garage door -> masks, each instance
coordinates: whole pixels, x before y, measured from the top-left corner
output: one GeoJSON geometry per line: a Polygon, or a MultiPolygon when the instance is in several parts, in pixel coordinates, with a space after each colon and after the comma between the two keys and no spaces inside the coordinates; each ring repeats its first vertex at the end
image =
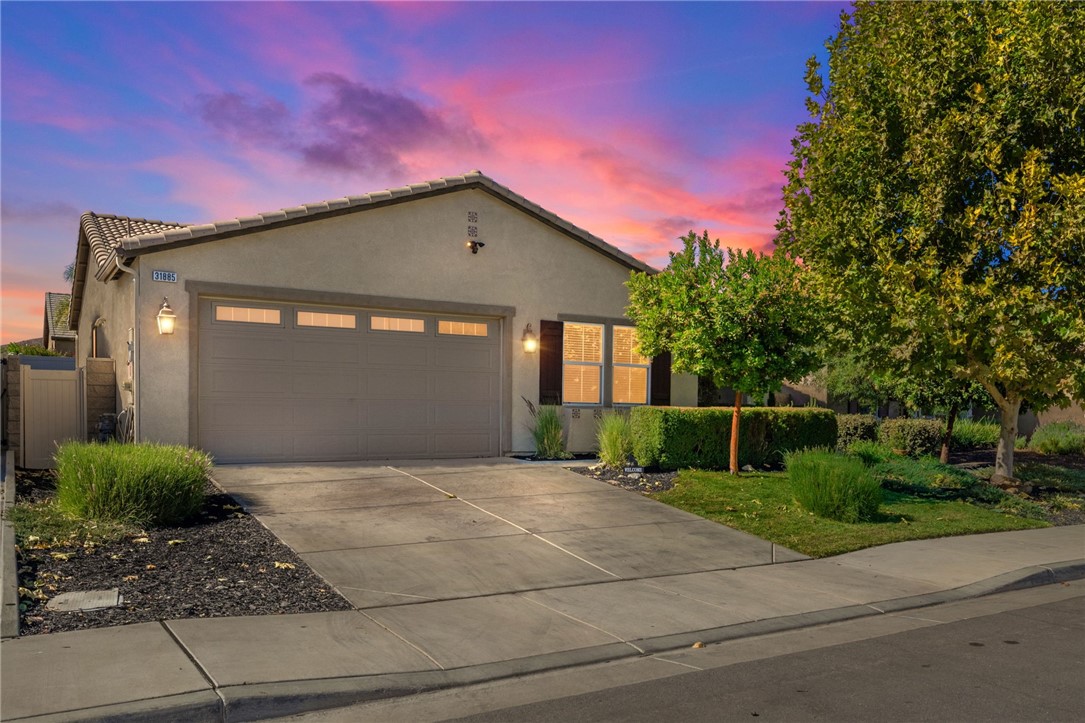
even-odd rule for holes
{"type": "Polygon", "coordinates": [[[200,446],[221,462],[496,456],[500,453],[501,336],[499,319],[210,299],[201,299],[198,376],[198,424],[200,446]]]}

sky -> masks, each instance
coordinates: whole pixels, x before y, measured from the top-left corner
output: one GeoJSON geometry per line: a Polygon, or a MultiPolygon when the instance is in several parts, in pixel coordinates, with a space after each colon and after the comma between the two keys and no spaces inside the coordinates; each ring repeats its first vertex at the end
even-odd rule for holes
{"type": "Polygon", "coordinates": [[[75,255],[79,216],[84,210],[187,223],[208,222],[455,175],[476,169],[556,214],[659,268],[690,230],[707,231],[726,246],[770,250],[794,128],[806,119],[804,65],[837,30],[843,2],[552,2],[54,3],[0,2],[0,287],[2,343],[41,335],[44,292],[68,290],[61,273],[75,255]]]}

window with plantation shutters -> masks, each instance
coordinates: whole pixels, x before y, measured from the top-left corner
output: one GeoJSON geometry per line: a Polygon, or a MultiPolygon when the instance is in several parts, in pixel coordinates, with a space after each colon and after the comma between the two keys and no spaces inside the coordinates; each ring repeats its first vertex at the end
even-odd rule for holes
{"type": "Polygon", "coordinates": [[[650,359],[639,354],[636,350],[637,340],[635,327],[615,326],[612,329],[612,403],[617,404],[648,404],[648,399],[650,359]]]}
{"type": "Polygon", "coordinates": [[[563,368],[562,399],[565,404],[602,404],[603,342],[603,325],[569,322],[563,324],[563,345],[562,350],[563,368]]]}

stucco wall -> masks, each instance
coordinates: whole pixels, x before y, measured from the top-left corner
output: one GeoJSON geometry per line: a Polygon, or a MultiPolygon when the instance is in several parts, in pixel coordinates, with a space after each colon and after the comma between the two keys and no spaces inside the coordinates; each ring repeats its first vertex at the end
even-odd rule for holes
{"type": "Polygon", "coordinates": [[[138,429],[142,439],[188,444],[191,349],[189,345],[193,300],[183,291],[186,280],[516,307],[511,327],[511,413],[512,451],[532,450],[527,411],[520,397],[538,401],[538,354],[525,354],[518,340],[528,322],[538,334],[540,320],[572,315],[621,318],[628,300],[625,286],[630,270],[480,190],[468,190],[377,209],[150,254],[139,258],[139,370],[138,379],[141,412],[138,429]],[[167,338],[156,334],[154,319],[164,294],[178,317],[177,333],[167,338]],[[475,255],[466,248],[468,211],[478,212],[479,240],[487,244],[475,255]],[[155,269],[177,272],[178,284],[154,282],[150,276],[155,269]]]}
{"type": "Polygon", "coordinates": [[[134,303],[136,280],[132,275],[125,274],[120,278],[105,284],[94,279],[92,269],[84,288],[82,305],[78,324],[75,359],[78,368],[87,367],[86,360],[91,356],[94,333],[92,327],[96,319],[101,318],[105,320],[98,330],[97,358],[110,358],[114,360],[113,369],[116,393],[115,409],[120,410],[132,403],[132,392],[124,389],[129,379],[127,345],[129,328],[134,328],[134,303]]]}

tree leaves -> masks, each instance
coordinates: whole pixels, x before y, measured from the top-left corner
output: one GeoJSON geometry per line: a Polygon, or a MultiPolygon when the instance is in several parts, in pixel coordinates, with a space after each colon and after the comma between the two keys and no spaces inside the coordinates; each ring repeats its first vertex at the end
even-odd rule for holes
{"type": "Polygon", "coordinates": [[[816,79],[817,64],[807,66],[811,121],[799,126],[784,190],[786,208],[780,216],[778,245],[802,258],[814,277],[813,286],[833,311],[828,324],[838,345],[872,345],[886,353],[868,354],[866,361],[881,369],[936,370],[984,386],[1004,411],[1026,399],[1035,409],[1085,396],[1085,134],[1081,121],[1085,98],[1085,6],[1077,3],[857,3],[829,43],[828,84],[816,79]]]}

